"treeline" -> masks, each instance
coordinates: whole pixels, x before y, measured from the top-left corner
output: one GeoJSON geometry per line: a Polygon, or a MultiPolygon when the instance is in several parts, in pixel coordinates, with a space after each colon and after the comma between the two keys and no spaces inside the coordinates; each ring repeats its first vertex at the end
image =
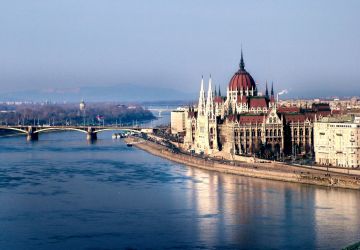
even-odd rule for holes
{"type": "Polygon", "coordinates": [[[86,105],[85,110],[81,111],[78,104],[32,104],[10,105],[0,105],[0,124],[7,124],[11,125],[15,124],[32,125],[76,125],[119,124],[124,124],[122,125],[145,122],[156,118],[154,116],[150,111],[144,109],[140,106],[129,106],[117,104],[101,103],[91,103],[86,105]]]}

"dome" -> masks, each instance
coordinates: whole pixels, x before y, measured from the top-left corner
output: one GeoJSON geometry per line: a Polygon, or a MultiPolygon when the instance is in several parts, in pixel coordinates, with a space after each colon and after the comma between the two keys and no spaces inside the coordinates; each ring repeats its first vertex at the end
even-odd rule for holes
{"type": "Polygon", "coordinates": [[[237,90],[241,90],[241,89],[245,90],[248,88],[250,91],[253,87],[255,91],[256,89],[256,85],[254,80],[250,74],[245,70],[245,66],[243,58],[242,51],[241,54],[240,67],[239,69],[234,75],[231,79],[229,83],[229,90],[232,91],[237,90]]]}
{"type": "Polygon", "coordinates": [[[79,107],[81,111],[85,110],[86,105],[85,104],[84,100],[81,100],[79,107]]]}

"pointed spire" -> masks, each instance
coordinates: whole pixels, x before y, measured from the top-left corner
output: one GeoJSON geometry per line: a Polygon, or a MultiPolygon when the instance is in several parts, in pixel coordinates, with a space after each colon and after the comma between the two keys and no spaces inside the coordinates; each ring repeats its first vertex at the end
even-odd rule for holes
{"type": "Polygon", "coordinates": [[[245,65],[243,57],[243,52],[241,47],[241,54],[240,65],[239,63],[240,70],[244,70],[245,69],[245,65]]]}
{"type": "Polygon", "coordinates": [[[215,91],[214,89],[214,95],[216,98],[217,95],[216,84],[214,87],[215,91]]]}
{"type": "Polygon", "coordinates": [[[210,74],[208,86],[208,94],[207,98],[209,98],[210,94],[212,96],[213,92],[212,94],[212,85],[211,87],[212,83],[212,79],[211,74],[210,74]]]}
{"type": "Polygon", "coordinates": [[[203,87],[204,83],[203,76],[202,74],[201,85],[201,90],[199,91],[204,91],[204,85],[203,87]]]}
{"type": "Polygon", "coordinates": [[[210,74],[209,83],[207,96],[206,107],[206,113],[210,119],[214,117],[214,103],[212,87],[212,79],[210,74]]]}
{"type": "Polygon", "coordinates": [[[198,114],[200,115],[204,115],[205,113],[205,99],[204,82],[203,77],[202,75],[201,86],[200,93],[199,93],[198,110],[198,114]]]}
{"type": "Polygon", "coordinates": [[[221,98],[221,95],[220,84],[218,90],[218,94],[221,98]]]}
{"type": "Polygon", "coordinates": [[[210,75],[208,89],[208,94],[210,94],[211,93],[212,95],[212,82],[211,73],[210,75]]]}
{"type": "Polygon", "coordinates": [[[268,84],[266,80],[266,88],[265,95],[268,99],[269,95],[268,88],[268,84]]]}
{"type": "Polygon", "coordinates": [[[270,101],[271,103],[275,103],[275,99],[273,86],[273,82],[272,81],[271,94],[270,101]]]}

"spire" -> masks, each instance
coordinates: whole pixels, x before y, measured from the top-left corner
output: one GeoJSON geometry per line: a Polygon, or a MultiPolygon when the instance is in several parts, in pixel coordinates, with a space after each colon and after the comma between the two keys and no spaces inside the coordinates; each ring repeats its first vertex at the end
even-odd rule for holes
{"type": "Polygon", "coordinates": [[[214,114],[214,105],[213,98],[212,83],[212,79],[210,74],[209,83],[207,96],[206,107],[206,114],[211,118],[213,118],[214,114]]]}
{"type": "Polygon", "coordinates": [[[200,91],[204,91],[204,85],[203,87],[204,83],[203,76],[202,74],[201,84],[201,88],[200,91]]]}
{"type": "Polygon", "coordinates": [[[204,115],[205,113],[205,99],[204,82],[203,77],[202,75],[201,86],[199,97],[198,108],[198,114],[200,115],[204,115]]]}
{"type": "Polygon", "coordinates": [[[221,98],[221,95],[220,84],[218,90],[218,94],[221,98]]]}
{"type": "Polygon", "coordinates": [[[269,95],[268,90],[268,84],[266,80],[266,88],[265,95],[268,99],[269,95]]]}
{"type": "Polygon", "coordinates": [[[271,94],[270,101],[271,103],[275,103],[274,91],[273,87],[273,83],[272,81],[271,94]]]}
{"type": "Polygon", "coordinates": [[[243,52],[241,47],[241,57],[239,67],[240,65],[240,70],[244,70],[245,66],[244,60],[243,57],[243,52]]]}
{"type": "Polygon", "coordinates": [[[214,95],[216,98],[217,95],[216,84],[214,87],[215,91],[214,89],[214,95]]]}

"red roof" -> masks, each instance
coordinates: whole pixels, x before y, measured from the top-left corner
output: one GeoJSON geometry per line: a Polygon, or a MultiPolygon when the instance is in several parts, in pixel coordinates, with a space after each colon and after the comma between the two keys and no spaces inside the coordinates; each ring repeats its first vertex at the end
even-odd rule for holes
{"type": "Polygon", "coordinates": [[[247,101],[247,97],[244,95],[240,96],[237,96],[237,103],[246,103],[247,101]]]}
{"type": "Polygon", "coordinates": [[[217,103],[223,103],[224,101],[222,97],[218,96],[217,95],[214,99],[214,102],[217,103]]]}
{"type": "Polygon", "coordinates": [[[331,110],[327,111],[320,111],[316,112],[317,116],[321,116],[320,115],[323,117],[330,116],[331,114],[331,110]]]}
{"type": "Polygon", "coordinates": [[[250,98],[250,101],[249,108],[259,108],[257,107],[265,108],[263,107],[267,108],[267,103],[265,97],[259,97],[261,98],[255,97],[257,98],[250,98]]]}
{"type": "Polygon", "coordinates": [[[348,113],[344,110],[333,110],[331,111],[332,115],[342,115],[348,113]]]}
{"type": "Polygon", "coordinates": [[[291,113],[300,112],[300,108],[296,107],[285,107],[281,106],[283,107],[278,107],[277,110],[279,113],[291,113]]]}
{"type": "Polygon", "coordinates": [[[289,113],[285,113],[284,116],[286,122],[304,122],[308,119],[309,121],[313,121],[315,117],[316,113],[310,112],[312,113],[295,113],[291,114],[289,113]]]}
{"type": "Polygon", "coordinates": [[[320,115],[324,117],[327,116],[331,115],[331,112],[329,111],[320,111],[318,112],[314,112],[296,113],[285,113],[284,116],[286,122],[303,122],[307,119],[312,122],[314,121],[316,115],[318,119],[320,115]]]}
{"type": "Polygon", "coordinates": [[[240,116],[239,121],[240,124],[253,123],[263,123],[264,121],[264,116],[262,115],[246,115],[244,116],[240,116]]]}

